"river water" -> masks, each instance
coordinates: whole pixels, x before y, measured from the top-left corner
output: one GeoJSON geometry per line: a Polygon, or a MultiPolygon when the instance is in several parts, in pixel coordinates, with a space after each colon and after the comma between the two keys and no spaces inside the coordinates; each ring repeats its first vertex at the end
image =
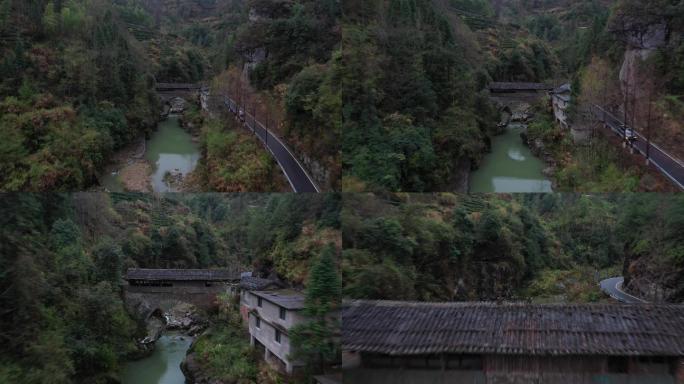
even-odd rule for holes
{"type": "Polygon", "coordinates": [[[154,352],[149,356],[140,360],[127,363],[122,374],[122,384],[185,384],[185,377],[180,368],[180,364],[184,359],[189,348],[192,342],[192,338],[184,335],[176,334],[164,334],[157,340],[154,352]]]}
{"type": "Polygon", "coordinates": [[[200,158],[199,148],[192,140],[192,136],[181,127],[178,117],[171,116],[160,123],[157,130],[147,144],[147,150],[145,156],[150,163],[152,167],[151,183],[154,191],[159,192],[174,192],[178,191],[164,182],[164,176],[166,172],[180,171],[184,176],[191,172],[196,166],[200,158]]]}
{"type": "MultiPolygon", "coordinates": [[[[165,120],[159,123],[157,129],[146,143],[145,159],[150,163],[152,172],[150,179],[153,191],[158,192],[177,192],[177,188],[169,185],[164,181],[164,175],[168,172],[180,172],[185,176],[195,168],[200,158],[199,146],[194,143],[190,134],[182,128],[178,117],[170,116],[165,120]]],[[[116,170],[109,169],[100,179],[100,183],[108,190],[114,192],[124,192],[124,187],[116,170]]]]}
{"type": "Polygon", "coordinates": [[[533,193],[552,192],[552,183],[542,175],[545,165],[543,161],[534,156],[530,150],[522,141],[520,135],[525,129],[524,125],[516,123],[510,123],[504,133],[492,138],[492,152],[485,157],[479,169],[471,173],[470,188],[470,193],[533,193]]]}

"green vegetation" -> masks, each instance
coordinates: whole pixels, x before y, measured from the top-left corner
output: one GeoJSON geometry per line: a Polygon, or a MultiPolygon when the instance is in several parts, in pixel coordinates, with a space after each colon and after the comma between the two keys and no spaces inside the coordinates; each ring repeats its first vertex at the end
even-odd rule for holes
{"type": "MultiPolygon", "coordinates": [[[[476,166],[489,147],[489,138],[496,133],[496,111],[489,104],[486,92],[480,93],[489,81],[542,82],[556,86],[568,82],[573,85],[573,101],[569,115],[571,126],[589,130],[592,123],[587,115],[587,103],[598,103],[613,111],[620,111],[627,96],[627,121],[643,133],[649,131],[652,140],[679,157],[683,156],[681,87],[683,75],[680,57],[684,8],[680,1],[521,0],[503,1],[477,0],[389,0],[364,2],[349,1],[343,22],[344,69],[342,74],[343,104],[343,184],[346,191],[409,191],[462,190],[466,180],[461,175],[471,166],[476,166]]],[[[588,148],[570,148],[577,145],[559,130],[546,129],[547,144],[555,146],[554,161],[568,163],[558,176],[558,189],[598,191],[668,190],[668,186],[649,176],[643,164],[622,165],[631,158],[603,138],[594,138],[588,148]]]]}
{"type": "Polygon", "coordinates": [[[556,186],[558,190],[567,191],[618,192],[630,192],[637,191],[640,187],[640,181],[646,172],[639,164],[635,164],[617,143],[608,141],[607,137],[595,131],[596,136],[591,138],[585,145],[579,145],[573,141],[570,132],[554,123],[551,116],[542,108],[537,108],[537,112],[533,120],[528,127],[527,135],[530,142],[539,140],[543,143],[544,147],[556,161],[557,168],[555,175],[556,186]]]}
{"type": "MultiPolygon", "coordinates": [[[[274,101],[265,107],[275,118],[275,129],[301,156],[313,161],[321,183],[328,189],[336,188],[340,173],[339,158],[341,99],[338,83],[341,64],[339,48],[339,3],[335,1],[242,1],[224,0],[157,5],[145,0],[107,1],[103,0],[35,1],[19,5],[8,0],[0,2],[0,132],[6,139],[0,145],[0,190],[61,191],[85,190],[97,184],[99,174],[115,152],[154,129],[161,107],[154,88],[156,82],[187,83],[207,82],[229,68],[239,70],[243,84],[250,82],[255,89],[274,101]]],[[[254,150],[264,156],[239,158],[239,163],[257,162],[242,169],[232,169],[228,164],[214,164],[215,179],[206,185],[220,191],[251,190],[279,190],[263,184],[273,165],[267,152],[242,137],[230,136],[213,138],[228,141],[215,148],[221,152],[229,151],[235,159],[254,150]]]]}
{"type": "MultiPolygon", "coordinates": [[[[126,313],[121,297],[121,276],[127,267],[161,268],[207,268],[224,267],[238,270],[251,269],[262,276],[277,275],[297,286],[306,285],[311,263],[332,242],[336,249],[326,251],[324,267],[340,251],[339,220],[340,197],[335,195],[307,195],[217,194],[153,196],[130,194],[81,194],[70,195],[48,194],[7,194],[0,201],[0,290],[0,304],[4,309],[0,315],[0,338],[4,346],[0,355],[0,382],[36,384],[48,383],[108,383],[117,376],[123,362],[139,354],[135,341],[145,335],[145,328],[126,313]]],[[[239,334],[227,326],[216,328],[198,348],[207,353],[208,363],[223,377],[253,377],[254,368],[243,344],[235,344],[239,334]],[[236,364],[212,365],[219,358],[236,364]]],[[[328,276],[329,268],[317,266],[324,271],[310,274],[328,276]]],[[[331,308],[323,300],[320,308],[331,308]]]]}
{"type": "Polygon", "coordinates": [[[478,68],[483,63],[472,43],[464,42],[456,29],[462,25],[454,20],[455,14],[447,9],[440,9],[430,0],[391,0],[383,7],[380,1],[370,1],[363,5],[356,1],[347,2],[343,31],[343,70],[341,74],[343,102],[343,148],[344,188],[349,191],[378,189],[420,191],[451,187],[460,182],[453,171],[463,163],[477,162],[483,156],[484,138],[496,128],[496,111],[484,93],[480,93],[488,80],[488,74],[478,68]]]}
{"type": "Polygon", "coordinates": [[[8,37],[16,34],[16,38],[0,39],[0,133],[5,138],[0,145],[0,190],[26,190],[35,191],[80,190],[92,185],[98,172],[112,151],[118,149],[143,132],[149,131],[154,125],[158,107],[152,88],[154,79],[145,68],[145,59],[127,33],[120,27],[117,8],[106,2],[99,1],[88,8],[82,0],[73,0],[66,2],[36,1],[21,7],[4,6],[7,17],[13,20],[22,20],[21,25],[5,22],[0,29],[8,37]]]}
{"type": "Polygon", "coordinates": [[[303,313],[310,321],[294,327],[291,331],[291,342],[295,350],[294,356],[304,362],[310,374],[317,372],[323,372],[332,365],[340,364],[341,358],[341,350],[335,341],[341,325],[339,319],[333,316],[339,309],[341,298],[341,283],[339,275],[339,269],[335,261],[335,247],[331,245],[324,249],[319,259],[313,264],[307,283],[305,307],[303,313]]]}
{"type": "Polygon", "coordinates": [[[215,320],[211,329],[196,340],[188,352],[194,354],[208,377],[228,382],[239,383],[257,383],[258,367],[258,359],[257,352],[250,345],[249,339],[242,324],[237,304],[229,304],[215,320]]]}
{"type": "Polygon", "coordinates": [[[638,289],[642,275],[667,287],[667,301],[679,302],[684,299],[684,288],[678,281],[684,273],[679,242],[683,236],[669,230],[662,234],[655,234],[658,222],[679,223],[682,217],[678,209],[683,200],[677,195],[533,195],[410,195],[346,195],[343,210],[343,240],[345,244],[342,267],[345,296],[355,298],[410,300],[479,300],[530,298],[541,300],[595,301],[602,297],[597,289],[598,278],[623,273],[638,289]],[[653,278],[659,274],[667,274],[667,279],[653,278]]]}
{"type": "Polygon", "coordinates": [[[223,120],[208,119],[202,126],[200,146],[203,154],[202,161],[196,171],[203,180],[202,184],[207,186],[208,190],[228,192],[269,191],[287,190],[287,185],[283,175],[271,155],[263,147],[258,139],[252,134],[246,131],[231,119],[223,120]]]}
{"type": "Polygon", "coordinates": [[[3,196],[0,209],[3,213],[0,237],[3,245],[0,260],[3,272],[0,279],[3,294],[0,301],[5,309],[0,318],[2,329],[0,334],[4,347],[0,359],[0,382],[43,383],[66,383],[79,382],[106,383],[108,375],[114,375],[120,367],[120,361],[136,350],[133,337],[136,333],[136,324],[126,313],[119,296],[118,281],[113,284],[108,278],[112,271],[108,269],[109,264],[120,255],[121,249],[106,239],[95,243],[96,252],[88,248],[91,243],[75,223],[76,218],[67,198],[59,195],[44,196],[17,194],[3,196]]]}
{"type": "Polygon", "coordinates": [[[249,82],[258,94],[269,100],[265,106],[269,114],[282,122],[281,132],[295,151],[317,162],[329,175],[319,179],[326,189],[338,190],[340,174],[341,96],[339,84],[343,64],[341,59],[339,18],[341,13],[339,0],[298,0],[288,1],[256,0],[250,2],[251,10],[258,20],[250,22],[245,21],[230,38],[229,64],[240,68],[246,62],[250,63],[249,82]]]}

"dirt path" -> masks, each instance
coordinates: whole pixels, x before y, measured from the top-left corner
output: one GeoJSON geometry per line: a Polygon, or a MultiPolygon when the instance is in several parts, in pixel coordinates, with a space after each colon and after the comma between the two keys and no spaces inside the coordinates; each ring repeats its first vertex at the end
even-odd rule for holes
{"type": "Polygon", "coordinates": [[[146,139],[142,136],[137,140],[118,151],[110,158],[110,165],[105,168],[105,174],[114,174],[118,182],[125,191],[147,193],[152,192],[151,179],[151,166],[145,158],[146,148],[146,139]]]}
{"type": "Polygon", "coordinates": [[[148,193],[152,192],[151,180],[150,176],[152,171],[149,163],[145,160],[137,160],[136,162],[126,165],[119,173],[119,179],[127,192],[135,192],[148,193]]]}

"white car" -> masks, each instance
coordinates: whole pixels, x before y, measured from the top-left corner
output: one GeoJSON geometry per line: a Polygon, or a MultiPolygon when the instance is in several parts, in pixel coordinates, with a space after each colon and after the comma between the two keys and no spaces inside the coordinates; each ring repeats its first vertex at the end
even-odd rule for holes
{"type": "Polygon", "coordinates": [[[629,141],[633,141],[637,139],[637,137],[634,131],[630,128],[626,128],[624,134],[625,140],[629,141]]]}

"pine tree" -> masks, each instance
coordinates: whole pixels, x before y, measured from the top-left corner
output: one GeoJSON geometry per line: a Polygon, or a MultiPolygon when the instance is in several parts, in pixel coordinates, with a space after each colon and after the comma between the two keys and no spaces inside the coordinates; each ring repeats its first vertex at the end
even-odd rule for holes
{"type": "Polygon", "coordinates": [[[306,293],[306,297],[304,313],[310,317],[321,320],[325,320],[330,311],[336,309],[340,301],[341,284],[337,269],[334,260],[334,247],[330,245],[323,250],[320,258],[311,270],[306,293]]]}
{"type": "Polygon", "coordinates": [[[335,249],[333,245],[329,245],[323,251],[319,259],[311,270],[307,286],[304,313],[310,319],[307,323],[294,327],[291,332],[291,341],[295,351],[294,357],[303,360],[310,371],[309,374],[324,371],[326,366],[339,360],[340,350],[335,341],[335,336],[339,327],[339,321],[333,314],[340,304],[341,290],[341,283],[334,258],[335,249]]]}

